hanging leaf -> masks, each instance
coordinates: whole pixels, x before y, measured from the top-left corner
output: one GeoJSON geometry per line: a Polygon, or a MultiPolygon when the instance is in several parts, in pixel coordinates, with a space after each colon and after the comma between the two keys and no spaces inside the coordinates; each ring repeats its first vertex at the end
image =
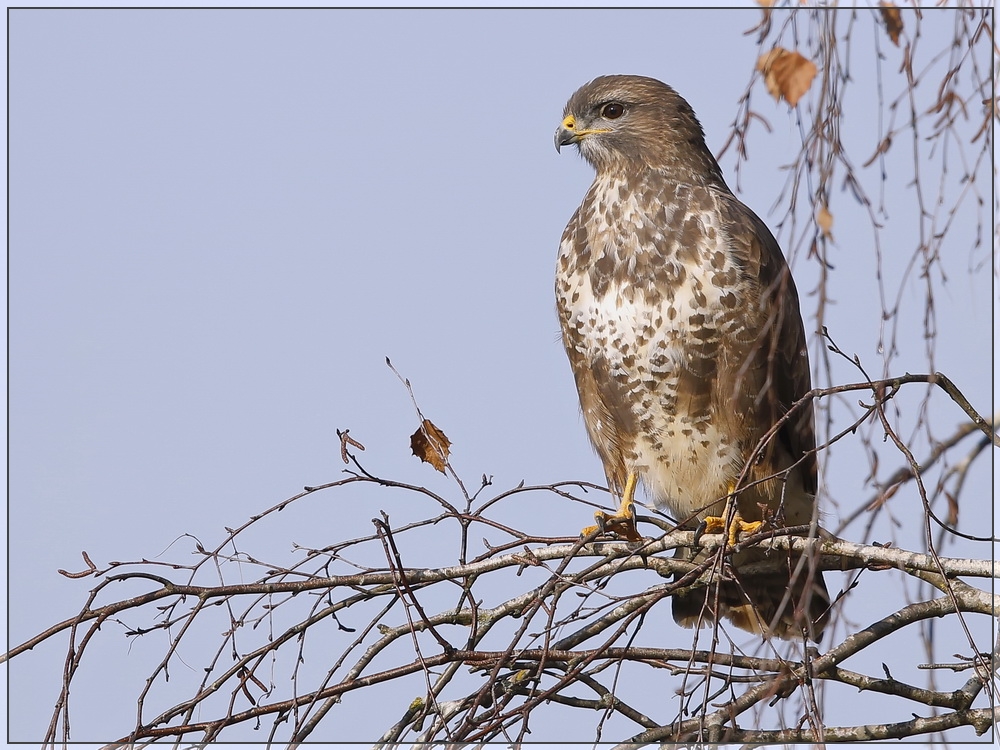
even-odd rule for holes
{"type": "Polygon", "coordinates": [[[798,53],[778,47],[759,57],[756,68],[762,73],[769,92],[777,99],[784,98],[791,106],[795,106],[799,100],[808,90],[817,72],[816,65],[798,53]]]}
{"type": "Polygon", "coordinates": [[[429,463],[437,470],[444,473],[450,451],[451,443],[447,436],[428,419],[424,419],[419,429],[410,437],[411,449],[414,455],[423,461],[429,463]]]}
{"type": "Polygon", "coordinates": [[[880,12],[891,42],[898,47],[900,34],[903,28],[903,23],[900,10],[894,3],[883,0],[880,4],[880,12]]]}
{"type": "Polygon", "coordinates": [[[826,238],[832,240],[832,232],[833,216],[825,205],[819,207],[817,214],[816,219],[818,225],[826,238]]]}

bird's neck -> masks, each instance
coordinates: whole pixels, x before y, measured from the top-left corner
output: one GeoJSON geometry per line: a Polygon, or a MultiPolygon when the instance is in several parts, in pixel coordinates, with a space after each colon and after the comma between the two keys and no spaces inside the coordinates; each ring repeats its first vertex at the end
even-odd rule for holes
{"type": "Polygon", "coordinates": [[[656,166],[644,165],[640,168],[619,168],[611,167],[597,171],[594,184],[612,185],[627,184],[632,190],[644,184],[653,183],[668,183],[680,185],[700,186],[712,190],[731,192],[725,182],[720,168],[713,158],[710,169],[707,163],[703,169],[692,169],[690,164],[667,163],[656,166]]]}

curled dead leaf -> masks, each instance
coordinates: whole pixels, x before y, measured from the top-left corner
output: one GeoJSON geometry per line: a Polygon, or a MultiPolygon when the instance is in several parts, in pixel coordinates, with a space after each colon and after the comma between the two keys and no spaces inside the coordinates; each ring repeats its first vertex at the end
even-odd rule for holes
{"type": "Polygon", "coordinates": [[[763,75],[768,91],[777,99],[784,98],[791,106],[795,106],[799,100],[808,90],[817,72],[816,65],[798,53],[777,47],[759,57],[756,67],[763,75]]]}
{"type": "Polygon", "coordinates": [[[959,506],[957,498],[952,494],[948,492],[944,492],[947,502],[947,508],[946,523],[952,526],[957,526],[959,515],[959,506]]]}
{"type": "Polygon", "coordinates": [[[832,232],[833,216],[825,205],[819,207],[816,218],[817,224],[820,228],[826,238],[832,240],[832,232]]]}
{"type": "Polygon", "coordinates": [[[894,45],[898,47],[900,34],[903,28],[903,23],[899,9],[894,3],[883,0],[880,4],[880,13],[890,39],[894,45]]]}
{"type": "Polygon", "coordinates": [[[424,419],[420,426],[410,439],[413,455],[430,464],[437,470],[444,473],[450,451],[451,443],[447,436],[428,419],[424,419]]]}

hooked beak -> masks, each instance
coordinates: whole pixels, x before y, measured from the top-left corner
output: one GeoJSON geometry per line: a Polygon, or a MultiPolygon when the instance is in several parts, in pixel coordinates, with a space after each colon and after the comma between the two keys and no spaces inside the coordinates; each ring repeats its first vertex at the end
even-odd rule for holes
{"type": "Polygon", "coordinates": [[[573,144],[578,142],[580,138],[575,128],[575,119],[572,115],[568,115],[563,121],[555,133],[555,146],[557,153],[561,151],[562,146],[573,144]]]}
{"type": "Polygon", "coordinates": [[[610,132],[610,129],[579,129],[574,115],[567,115],[555,133],[554,141],[557,152],[561,152],[561,147],[567,145],[576,144],[583,140],[587,135],[610,132]]]}

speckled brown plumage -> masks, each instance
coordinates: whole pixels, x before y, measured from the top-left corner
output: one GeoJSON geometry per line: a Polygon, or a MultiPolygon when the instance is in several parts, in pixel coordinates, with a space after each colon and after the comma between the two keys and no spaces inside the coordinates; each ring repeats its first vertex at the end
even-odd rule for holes
{"type": "MultiPolygon", "coordinates": [[[[597,176],[563,233],[557,265],[556,297],[564,344],[572,367],[589,436],[604,465],[611,489],[621,497],[629,474],[638,475],[655,504],[688,528],[725,510],[725,500],[761,438],[810,387],[810,369],[796,291],[779,246],[763,222],[730,192],[690,105],[671,88],[655,79],[635,76],[605,76],[586,84],[569,99],[556,139],[557,147],[575,143],[597,176]]],[[[711,622],[718,593],[718,612],[749,631],[793,637],[804,632],[818,639],[829,602],[821,574],[811,574],[792,557],[790,573],[740,578],[739,567],[764,553],[751,550],[733,560],[738,580],[674,596],[674,618],[686,626],[711,622]]],[[[815,523],[816,462],[812,412],[806,408],[784,425],[751,468],[736,498],[741,518],[785,526],[815,523]]]]}

